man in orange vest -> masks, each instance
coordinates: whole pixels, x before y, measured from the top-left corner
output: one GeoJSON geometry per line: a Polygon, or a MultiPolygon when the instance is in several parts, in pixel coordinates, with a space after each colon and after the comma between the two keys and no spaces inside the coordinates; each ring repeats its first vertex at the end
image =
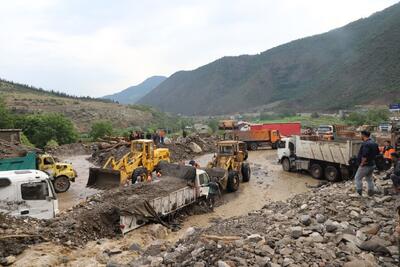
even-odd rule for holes
{"type": "Polygon", "coordinates": [[[391,146],[391,142],[389,140],[385,140],[387,141],[384,141],[384,145],[383,150],[382,152],[385,159],[389,159],[392,160],[392,158],[391,154],[395,152],[395,149],[391,146]]]}

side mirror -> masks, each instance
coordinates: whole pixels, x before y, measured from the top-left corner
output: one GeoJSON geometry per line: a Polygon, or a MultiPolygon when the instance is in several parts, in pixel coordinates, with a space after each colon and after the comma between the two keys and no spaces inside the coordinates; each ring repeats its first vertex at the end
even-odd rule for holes
{"type": "Polygon", "coordinates": [[[46,196],[46,200],[50,202],[53,198],[50,196],[46,196]]]}

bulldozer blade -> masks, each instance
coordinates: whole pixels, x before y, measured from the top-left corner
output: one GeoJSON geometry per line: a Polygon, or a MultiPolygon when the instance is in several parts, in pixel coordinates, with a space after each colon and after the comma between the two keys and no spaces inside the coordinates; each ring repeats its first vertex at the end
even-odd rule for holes
{"type": "Polygon", "coordinates": [[[90,168],[89,171],[89,178],[86,187],[94,188],[99,189],[107,189],[114,188],[119,186],[121,182],[121,178],[120,171],[98,168],[90,168]]]}

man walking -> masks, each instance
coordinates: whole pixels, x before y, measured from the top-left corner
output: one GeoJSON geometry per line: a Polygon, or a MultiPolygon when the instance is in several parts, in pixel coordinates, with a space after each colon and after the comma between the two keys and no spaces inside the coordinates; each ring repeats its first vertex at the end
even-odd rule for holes
{"type": "Polygon", "coordinates": [[[365,176],[368,186],[368,196],[372,196],[374,194],[375,188],[372,175],[375,167],[375,160],[376,156],[380,153],[378,145],[374,141],[370,139],[370,132],[366,131],[361,131],[361,137],[363,142],[359,151],[358,156],[359,167],[355,175],[355,181],[356,191],[361,197],[362,193],[362,180],[365,176]]]}

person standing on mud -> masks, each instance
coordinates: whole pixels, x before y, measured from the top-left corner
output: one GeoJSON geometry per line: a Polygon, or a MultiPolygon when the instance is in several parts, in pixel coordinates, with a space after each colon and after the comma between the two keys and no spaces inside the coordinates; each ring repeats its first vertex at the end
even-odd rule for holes
{"type": "Polygon", "coordinates": [[[356,192],[362,197],[362,189],[363,185],[362,180],[365,176],[368,186],[368,196],[374,195],[375,189],[375,185],[373,179],[373,172],[375,168],[375,160],[376,156],[380,153],[378,145],[370,138],[370,132],[366,131],[361,131],[361,138],[363,141],[358,154],[358,160],[359,166],[355,175],[355,182],[356,192]]]}

